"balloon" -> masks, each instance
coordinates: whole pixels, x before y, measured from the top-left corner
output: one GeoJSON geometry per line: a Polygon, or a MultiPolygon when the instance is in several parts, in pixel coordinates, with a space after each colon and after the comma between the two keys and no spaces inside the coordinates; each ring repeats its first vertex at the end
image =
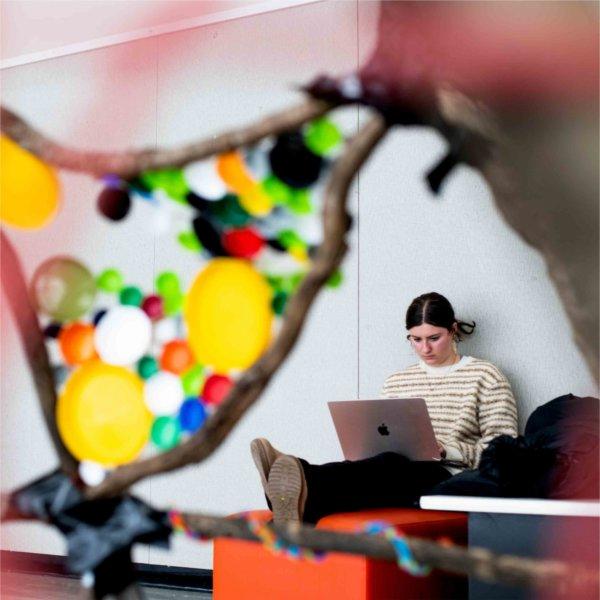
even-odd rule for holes
{"type": "Polygon", "coordinates": [[[193,227],[195,234],[203,248],[213,256],[222,256],[226,254],[221,242],[221,238],[219,233],[211,221],[203,216],[197,216],[193,221],[193,227]]]}
{"type": "Polygon", "coordinates": [[[204,368],[200,365],[196,364],[184,373],[181,378],[185,396],[198,396],[204,381],[204,368]]]}
{"type": "Polygon", "coordinates": [[[85,460],[80,462],[78,469],[78,472],[81,479],[87,486],[95,486],[100,484],[106,478],[106,472],[102,465],[92,461],[85,460]]]}
{"type": "Polygon", "coordinates": [[[54,170],[7,137],[3,135],[0,138],[0,154],[2,158],[2,168],[0,172],[0,220],[9,225],[25,229],[37,229],[43,227],[51,222],[57,213],[59,202],[59,183],[54,170]]]}
{"type": "Polygon", "coordinates": [[[177,239],[181,246],[186,249],[191,251],[198,252],[202,250],[202,246],[199,241],[196,235],[193,231],[186,231],[178,234],[177,239]]]}
{"type": "Polygon", "coordinates": [[[205,403],[210,404],[219,404],[227,395],[233,386],[233,382],[227,377],[223,375],[214,374],[207,378],[202,389],[201,396],[205,403]]]}
{"type": "Polygon", "coordinates": [[[217,170],[219,175],[226,185],[227,188],[238,195],[242,195],[257,185],[251,176],[244,162],[242,155],[237,150],[217,156],[217,170]]]}
{"type": "Polygon", "coordinates": [[[119,292],[124,287],[124,279],[121,273],[116,269],[107,269],[98,276],[97,284],[100,289],[106,292],[113,293],[119,292]]]}
{"type": "Polygon", "coordinates": [[[152,419],[151,413],[147,410],[143,398],[143,385],[138,376],[124,368],[105,364],[99,361],[90,361],[76,369],[67,382],[63,392],[58,399],[56,417],[59,432],[66,446],[77,459],[93,461],[109,467],[129,462],[136,458],[148,441],[152,419]]]}
{"type": "Polygon", "coordinates": [[[127,190],[108,187],[103,190],[99,196],[97,202],[97,207],[100,213],[110,220],[117,221],[124,219],[130,211],[131,201],[129,194],[127,190]]]}
{"type": "Polygon", "coordinates": [[[300,215],[305,215],[313,212],[313,207],[311,203],[310,194],[307,189],[295,189],[288,204],[288,208],[294,213],[300,215]]]}
{"type": "Polygon", "coordinates": [[[176,413],[183,401],[183,390],[180,379],[172,373],[160,372],[147,379],[144,385],[144,397],[146,404],[150,411],[156,415],[172,415],[176,413]]]}
{"type": "Polygon", "coordinates": [[[180,293],[180,294],[167,297],[164,301],[164,311],[166,315],[171,316],[175,315],[180,313],[182,309],[184,300],[184,295],[180,293]]]}
{"type": "Polygon", "coordinates": [[[143,356],[139,361],[137,365],[137,371],[141,378],[145,380],[149,378],[159,371],[159,367],[156,359],[150,356],[143,356]]]}
{"type": "Polygon", "coordinates": [[[96,351],[94,345],[94,326],[87,324],[76,322],[63,328],[60,333],[58,340],[61,352],[67,364],[72,365],[77,365],[97,357],[96,351]]]}
{"type": "Polygon", "coordinates": [[[252,215],[258,217],[267,215],[273,209],[273,202],[271,198],[258,183],[252,187],[247,189],[239,198],[240,203],[245,210],[252,215]]]}
{"type": "Polygon", "coordinates": [[[162,369],[177,374],[181,374],[194,364],[194,357],[186,341],[182,340],[173,340],[165,345],[162,352],[160,363],[162,369]]]}
{"type": "Polygon", "coordinates": [[[181,170],[176,168],[170,168],[156,171],[148,171],[141,174],[140,179],[144,185],[153,190],[157,189],[162,190],[171,198],[180,202],[186,203],[186,196],[190,190],[188,185],[181,170]]]}
{"type": "Polygon", "coordinates": [[[343,275],[340,269],[337,269],[331,276],[326,283],[327,287],[333,288],[337,288],[338,287],[342,284],[343,280],[343,275]]]}
{"type": "Polygon", "coordinates": [[[250,227],[228,230],[223,236],[222,242],[225,249],[229,255],[237,257],[250,259],[260,252],[265,244],[264,240],[257,231],[250,227]]]}
{"type": "Polygon", "coordinates": [[[150,320],[140,308],[132,306],[116,306],[111,308],[97,326],[95,333],[95,345],[98,353],[104,362],[115,365],[131,365],[140,359],[150,345],[152,329],[150,320]]]}
{"type": "Polygon", "coordinates": [[[269,343],[273,316],[271,305],[271,290],[262,276],[246,261],[229,258],[214,259],[199,273],[188,292],[184,309],[184,317],[187,327],[190,345],[198,362],[205,365],[212,365],[217,372],[227,372],[232,369],[244,369],[252,364],[262,353],[269,343]]]}
{"type": "Polygon", "coordinates": [[[213,217],[225,226],[232,226],[239,227],[248,223],[253,218],[240,204],[237,196],[229,194],[220,201],[212,203],[210,207],[210,211],[211,217],[213,217]]]}
{"type": "Polygon", "coordinates": [[[286,205],[291,201],[293,194],[293,189],[284,183],[274,175],[269,175],[262,183],[263,190],[269,195],[275,204],[282,205],[286,205]]]}
{"type": "Polygon", "coordinates": [[[178,326],[175,318],[163,318],[155,323],[153,333],[153,342],[159,345],[162,345],[178,337],[178,326]]]}
{"type": "Polygon", "coordinates": [[[342,140],[342,134],[335,124],[328,119],[324,117],[312,121],[308,126],[305,133],[304,138],[306,145],[314,154],[322,156],[328,153],[336,147],[342,140]]]}
{"type": "Polygon", "coordinates": [[[201,402],[199,402],[197,398],[189,398],[181,406],[179,414],[179,422],[182,430],[192,433],[196,432],[202,425],[206,418],[206,411],[201,402]]]}
{"type": "Polygon", "coordinates": [[[156,280],[156,287],[160,295],[164,298],[174,295],[180,294],[180,285],[178,276],[174,272],[166,271],[159,274],[156,280]]]}
{"type": "Polygon", "coordinates": [[[181,435],[181,430],[178,418],[170,416],[160,416],[155,421],[152,427],[151,434],[152,442],[161,450],[168,450],[176,446],[179,442],[181,435]]]}
{"type": "Polygon", "coordinates": [[[151,320],[161,319],[163,315],[163,300],[160,296],[156,295],[150,295],[145,298],[142,303],[141,308],[147,315],[151,320]]]}
{"type": "Polygon", "coordinates": [[[323,164],[323,159],[312,152],[306,147],[302,135],[298,132],[281,134],[269,155],[273,173],[281,180],[288,185],[295,188],[306,188],[318,180],[323,164]]]}
{"type": "Polygon", "coordinates": [[[60,321],[74,320],[87,313],[92,306],[96,295],[96,284],[93,277],[86,267],[72,259],[64,257],[55,257],[41,264],[34,273],[32,283],[32,292],[34,301],[38,310],[60,321]]]}
{"type": "Polygon", "coordinates": [[[141,290],[137,287],[133,286],[127,286],[122,289],[119,294],[119,300],[122,305],[140,306],[143,298],[143,294],[141,290]]]}
{"type": "Polygon", "coordinates": [[[217,164],[215,159],[208,159],[190,163],[183,169],[183,175],[190,189],[199,196],[207,200],[219,200],[227,193],[227,189],[223,180],[217,171],[217,164]]]}
{"type": "Polygon", "coordinates": [[[107,311],[106,309],[102,309],[98,311],[94,314],[93,321],[94,326],[97,326],[101,319],[106,315],[107,311]]]}
{"type": "Polygon", "coordinates": [[[284,313],[286,304],[287,304],[288,296],[285,292],[281,291],[276,293],[273,299],[272,304],[273,309],[276,315],[281,315],[284,313]]]}
{"type": "Polygon", "coordinates": [[[49,324],[44,328],[43,333],[46,338],[55,339],[59,336],[61,330],[62,324],[54,322],[49,324]]]}

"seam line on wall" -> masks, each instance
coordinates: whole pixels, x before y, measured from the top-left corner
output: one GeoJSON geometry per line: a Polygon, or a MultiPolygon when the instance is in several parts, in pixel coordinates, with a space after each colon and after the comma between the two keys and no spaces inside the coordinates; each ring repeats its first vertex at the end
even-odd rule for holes
{"type": "Polygon", "coordinates": [[[324,0],[268,0],[257,4],[223,11],[208,15],[185,19],[169,23],[101,37],[83,42],[74,43],[59,47],[20,55],[0,61],[0,70],[60,57],[89,51],[111,46],[166,34],[173,33],[236,19],[252,16],[319,2],[324,0]]]}

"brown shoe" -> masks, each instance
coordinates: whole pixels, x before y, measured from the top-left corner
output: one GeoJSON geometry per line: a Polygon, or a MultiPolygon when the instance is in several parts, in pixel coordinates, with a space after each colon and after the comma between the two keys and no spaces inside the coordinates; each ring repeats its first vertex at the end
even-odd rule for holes
{"type": "Polygon", "coordinates": [[[253,439],[250,445],[251,453],[253,460],[260,475],[264,492],[267,493],[267,484],[271,468],[273,464],[283,453],[274,448],[267,439],[261,438],[253,439]]]}
{"type": "Polygon", "coordinates": [[[289,455],[283,455],[274,462],[270,471],[266,491],[271,503],[274,523],[279,524],[289,521],[302,521],[307,495],[307,487],[304,472],[299,459],[289,455]]]}

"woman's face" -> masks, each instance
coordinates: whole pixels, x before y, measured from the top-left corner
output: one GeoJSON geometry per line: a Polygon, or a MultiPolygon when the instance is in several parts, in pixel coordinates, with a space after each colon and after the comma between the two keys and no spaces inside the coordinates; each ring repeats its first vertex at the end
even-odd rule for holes
{"type": "Polygon", "coordinates": [[[453,363],[456,358],[456,354],[453,348],[453,332],[443,327],[439,327],[428,324],[422,324],[409,329],[409,339],[417,355],[427,364],[433,366],[442,366],[453,363]]]}

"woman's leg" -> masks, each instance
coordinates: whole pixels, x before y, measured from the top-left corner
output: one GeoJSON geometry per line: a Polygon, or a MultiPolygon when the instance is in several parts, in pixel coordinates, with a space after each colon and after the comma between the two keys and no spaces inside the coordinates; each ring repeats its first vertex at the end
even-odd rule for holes
{"type": "Polygon", "coordinates": [[[408,506],[415,506],[420,496],[437,484],[451,477],[450,473],[437,462],[414,462],[399,454],[388,452],[364,460],[336,462],[319,465],[312,465],[300,459],[305,478],[307,495],[304,507],[303,521],[315,523],[323,516],[337,512],[346,512],[366,509],[408,506]]]}

